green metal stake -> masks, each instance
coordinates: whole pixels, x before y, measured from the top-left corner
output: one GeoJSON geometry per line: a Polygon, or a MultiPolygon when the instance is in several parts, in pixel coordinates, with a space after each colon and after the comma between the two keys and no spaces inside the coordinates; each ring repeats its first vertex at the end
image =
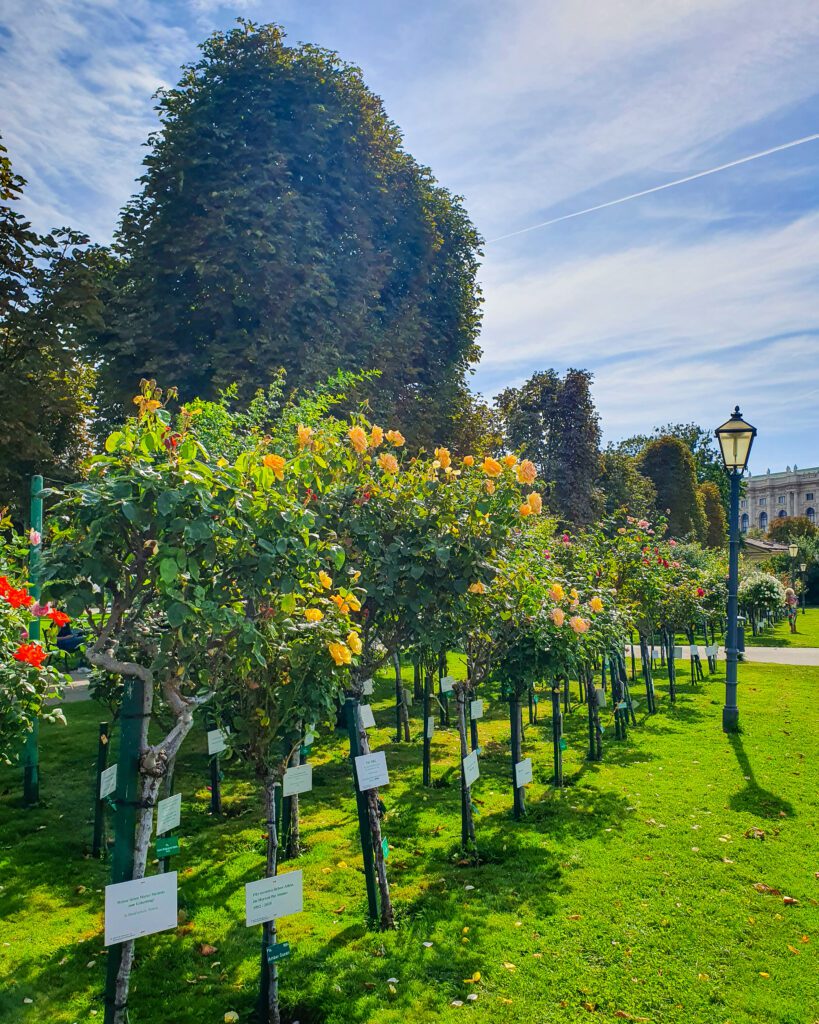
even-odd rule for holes
{"type": "Polygon", "coordinates": [[[100,779],[108,764],[109,734],[109,723],[102,721],[99,725],[99,734],[94,803],[94,819],[92,849],[93,858],[99,858],[102,853],[102,845],[104,826],[104,814],[105,800],[100,798],[100,779]]]}
{"type": "Polygon", "coordinates": [[[380,920],[373,850],[368,811],[367,794],[360,790],[354,760],[361,752],[358,725],[358,715],[359,701],[357,697],[346,697],[345,705],[350,745],[350,757],[354,783],[359,823],[359,828],[368,901],[369,915],[374,922],[380,920]]]}
{"type": "MultiPolygon", "coordinates": [[[[135,677],[125,678],[120,730],[120,749],[117,775],[116,810],[114,817],[114,843],[111,879],[112,884],[132,880],[134,864],[134,838],[140,786],[139,775],[144,709],[144,681],[135,677]]],[[[116,983],[122,956],[122,944],[116,944],[109,947],[105,993],[105,1007],[104,1024],[114,1024],[115,1008],[116,983]]]]}

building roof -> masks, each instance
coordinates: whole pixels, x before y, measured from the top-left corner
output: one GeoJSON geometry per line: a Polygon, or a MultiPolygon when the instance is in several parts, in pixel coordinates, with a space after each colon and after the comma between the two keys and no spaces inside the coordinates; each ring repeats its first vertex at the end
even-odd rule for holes
{"type": "Polygon", "coordinates": [[[771,541],[743,536],[743,546],[750,549],[757,554],[764,554],[769,555],[784,554],[788,552],[788,545],[773,541],[771,541]]]}
{"type": "Polygon", "coordinates": [[[749,481],[768,480],[775,480],[789,478],[795,476],[819,476],[819,467],[807,468],[798,468],[794,466],[792,470],[789,466],[785,471],[770,472],[753,474],[749,473],[746,479],[749,481]]]}

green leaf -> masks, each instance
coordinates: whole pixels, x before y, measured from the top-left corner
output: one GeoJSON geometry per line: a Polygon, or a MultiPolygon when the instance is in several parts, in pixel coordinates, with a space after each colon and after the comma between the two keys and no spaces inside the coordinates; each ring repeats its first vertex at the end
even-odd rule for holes
{"type": "Polygon", "coordinates": [[[173,582],[177,579],[179,572],[179,567],[176,559],[168,558],[163,558],[160,563],[160,576],[163,581],[167,583],[173,582]]]}
{"type": "Polygon", "coordinates": [[[127,501],[122,504],[123,515],[131,522],[136,522],[139,517],[139,510],[137,506],[131,502],[127,501]]]}
{"type": "Polygon", "coordinates": [[[169,625],[173,628],[178,628],[188,617],[191,610],[184,604],[180,602],[174,602],[167,610],[166,615],[169,625]]]}
{"type": "Polygon", "coordinates": [[[107,452],[111,453],[117,450],[123,439],[123,433],[119,431],[116,431],[109,435],[105,442],[105,448],[107,452]]]}

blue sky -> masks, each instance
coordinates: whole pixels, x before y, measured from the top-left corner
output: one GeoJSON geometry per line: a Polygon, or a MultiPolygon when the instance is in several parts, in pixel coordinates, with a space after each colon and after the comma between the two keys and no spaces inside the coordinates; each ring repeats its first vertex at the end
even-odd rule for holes
{"type": "MultiPolygon", "coordinates": [[[[69,223],[107,242],[139,172],[143,142],[155,124],[151,97],[157,86],[175,84],[180,64],[195,57],[197,44],[214,28],[227,28],[237,16],[282,23],[291,39],[327,45],[358,66],[404,132],[407,148],[447,186],[462,195],[478,228],[489,241],[529,225],[695,172],[819,131],[819,5],[813,0],[484,0],[216,2],[211,0],[5,0],[0,27],[0,127],[15,164],[30,181],[26,211],[40,228],[69,223]]],[[[819,463],[819,140],[658,194],[488,245],[481,275],[486,298],[482,359],[473,384],[487,396],[543,367],[585,366],[596,374],[595,395],[607,438],[615,439],[669,420],[720,424],[737,402],[759,430],[752,470],[819,463]]]]}

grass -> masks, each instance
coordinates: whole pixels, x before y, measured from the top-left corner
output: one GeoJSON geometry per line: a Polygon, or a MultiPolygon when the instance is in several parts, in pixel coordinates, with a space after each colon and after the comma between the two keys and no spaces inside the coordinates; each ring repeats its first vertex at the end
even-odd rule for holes
{"type": "Polygon", "coordinates": [[[751,633],[750,629],[746,629],[745,643],[749,647],[782,647],[805,648],[819,648],[819,608],[812,608],[808,607],[803,615],[800,607],[797,622],[797,634],[791,634],[787,619],[777,623],[771,628],[763,630],[758,636],[754,637],[751,633]]]}
{"type": "MultiPolygon", "coordinates": [[[[458,866],[459,802],[455,731],[437,730],[433,741],[435,789],[422,790],[420,744],[393,745],[388,679],[377,686],[375,744],[386,747],[392,783],[384,791],[391,882],[400,928],[386,935],[368,929],[349,773],[342,738],[324,730],[314,748],[315,790],[302,798],[306,911],[283,921],[279,937],[292,943],[293,955],[281,968],[283,1019],[309,1024],[450,1024],[468,1019],[493,1024],[638,1020],[666,1024],[804,1024],[815,1021],[819,934],[819,808],[815,766],[819,750],[814,714],[819,669],[741,665],[742,733],[727,740],[720,731],[721,675],[691,690],[683,663],[677,708],[670,707],[660,678],[660,713],[645,718],[618,744],[607,724],[603,764],[585,763],[583,708],[567,716],[566,791],[558,795],[549,788],[548,716],[526,731],[525,751],[536,761],[526,821],[512,822],[505,707],[492,701],[482,728],[481,778],[475,788],[481,866],[458,866]],[[782,895],[759,893],[756,882],[780,890],[782,895]],[[753,827],[764,830],[764,840],[744,837],[753,827]]],[[[42,731],[42,783],[46,806],[21,811],[18,772],[0,775],[0,1018],[5,1023],[70,1024],[102,1019],[102,905],[108,867],[87,858],[98,709],[91,704],[69,706],[69,726],[42,731]]],[[[209,817],[204,734],[198,729],[183,752],[178,777],[183,797],[182,853],[176,858],[185,923],[176,931],[139,940],[131,1003],[131,1023],[220,1022],[229,1008],[252,1021],[261,929],[244,927],[243,884],[261,875],[264,832],[253,786],[232,766],[225,768],[223,819],[209,817]],[[219,951],[208,958],[197,951],[204,941],[219,951]]],[[[419,708],[414,707],[413,735],[420,734],[419,708]]]]}

